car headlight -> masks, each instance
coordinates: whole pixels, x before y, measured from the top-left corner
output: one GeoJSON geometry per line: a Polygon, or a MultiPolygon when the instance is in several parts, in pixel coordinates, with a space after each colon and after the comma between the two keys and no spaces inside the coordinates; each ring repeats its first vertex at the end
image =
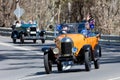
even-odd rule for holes
{"type": "Polygon", "coordinates": [[[72,53],[76,53],[78,49],[75,47],[72,48],[72,53]]]}
{"type": "Polygon", "coordinates": [[[38,27],[37,30],[38,33],[40,31],[38,27]]]}
{"type": "Polygon", "coordinates": [[[28,27],[27,32],[30,32],[30,28],[29,29],[28,27]]]}
{"type": "Polygon", "coordinates": [[[53,51],[54,54],[58,54],[59,53],[59,49],[58,48],[54,48],[53,51]]]}

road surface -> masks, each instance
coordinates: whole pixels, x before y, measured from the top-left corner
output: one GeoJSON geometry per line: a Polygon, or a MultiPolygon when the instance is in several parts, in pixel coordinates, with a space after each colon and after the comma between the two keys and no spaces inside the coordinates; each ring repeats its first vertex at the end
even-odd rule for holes
{"type": "Polygon", "coordinates": [[[102,57],[100,60],[100,69],[94,69],[93,65],[92,64],[92,69],[90,72],[86,72],[84,69],[83,65],[79,65],[73,66],[71,70],[61,72],[57,72],[56,65],[53,66],[53,72],[50,74],[46,74],[44,69],[43,60],[43,52],[41,52],[41,48],[44,46],[54,46],[54,45],[53,41],[49,41],[49,40],[44,44],[43,44],[39,41],[35,44],[30,41],[25,41],[25,43],[24,44],[20,44],[19,39],[16,44],[13,44],[11,38],[9,37],[4,37],[0,36],[0,80],[120,80],[120,43],[104,44],[103,43],[101,44],[102,48],[102,57]]]}

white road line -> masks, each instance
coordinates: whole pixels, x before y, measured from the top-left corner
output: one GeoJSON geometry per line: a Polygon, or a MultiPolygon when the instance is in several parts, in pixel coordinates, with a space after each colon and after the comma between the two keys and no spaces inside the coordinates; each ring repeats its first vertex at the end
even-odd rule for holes
{"type": "Polygon", "coordinates": [[[11,47],[16,48],[14,49],[25,50],[32,50],[30,49],[29,49],[21,47],[13,46],[13,45],[1,42],[0,41],[0,45],[11,47]]]}
{"type": "Polygon", "coordinates": [[[120,77],[115,77],[117,78],[107,79],[110,80],[120,80],[120,77]]]}
{"type": "Polygon", "coordinates": [[[25,80],[34,79],[35,80],[35,78],[39,78],[47,76],[48,75],[38,75],[40,76],[35,76],[27,77],[19,79],[17,80],[25,80]]]}
{"type": "Polygon", "coordinates": [[[30,51],[34,53],[39,55],[43,55],[44,54],[39,51],[32,51],[31,49],[22,47],[16,46],[9,44],[1,42],[0,41],[0,45],[11,47],[15,48],[16,49],[28,51],[30,51]]]}

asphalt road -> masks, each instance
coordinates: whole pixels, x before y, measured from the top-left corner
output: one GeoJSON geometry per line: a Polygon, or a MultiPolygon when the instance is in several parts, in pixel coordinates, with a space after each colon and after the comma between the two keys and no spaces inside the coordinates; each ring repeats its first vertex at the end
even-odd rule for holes
{"type": "Polygon", "coordinates": [[[104,44],[103,43],[101,44],[102,48],[102,57],[100,60],[100,69],[94,69],[93,65],[92,64],[92,69],[90,72],[86,72],[84,69],[83,65],[79,65],[73,66],[71,70],[64,71],[59,73],[57,72],[56,65],[53,66],[53,71],[50,75],[46,74],[45,73],[43,62],[43,53],[41,52],[41,48],[44,46],[54,46],[53,41],[46,41],[46,43],[45,44],[41,44],[41,41],[37,41],[36,45],[31,42],[33,41],[25,41],[25,43],[24,44],[20,44],[19,41],[15,44],[13,44],[11,38],[9,37],[4,37],[0,36],[0,80],[120,80],[120,43],[104,44]]]}

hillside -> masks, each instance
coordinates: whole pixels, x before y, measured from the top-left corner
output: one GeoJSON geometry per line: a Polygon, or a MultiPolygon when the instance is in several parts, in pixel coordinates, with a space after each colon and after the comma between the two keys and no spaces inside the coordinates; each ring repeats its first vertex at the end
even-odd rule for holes
{"type": "Polygon", "coordinates": [[[47,25],[50,24],[62,23],[66,21],[67,22],[76,22],[81,21],[81,20],[88,12],[92,14],[95,19],[96,28],[94,28],[98,31],[100,31],[104,34],[115,34],[120,35],[120,0],[0,0],[0,26],[3,27],[10,27],[10,26],[16,18],[16,17],[13,13],[16,7],[17,3],[19,3],[20,7],[24,9],[25,11],[25,12],[21,18],[21,20],[25,20],[26,21],[31,20],[33,19],[38,21],[39,23],[39,27],[42,28],[46,28],[47,25]],[[20,2],[17,2],[18,1],[20,2]]]}

